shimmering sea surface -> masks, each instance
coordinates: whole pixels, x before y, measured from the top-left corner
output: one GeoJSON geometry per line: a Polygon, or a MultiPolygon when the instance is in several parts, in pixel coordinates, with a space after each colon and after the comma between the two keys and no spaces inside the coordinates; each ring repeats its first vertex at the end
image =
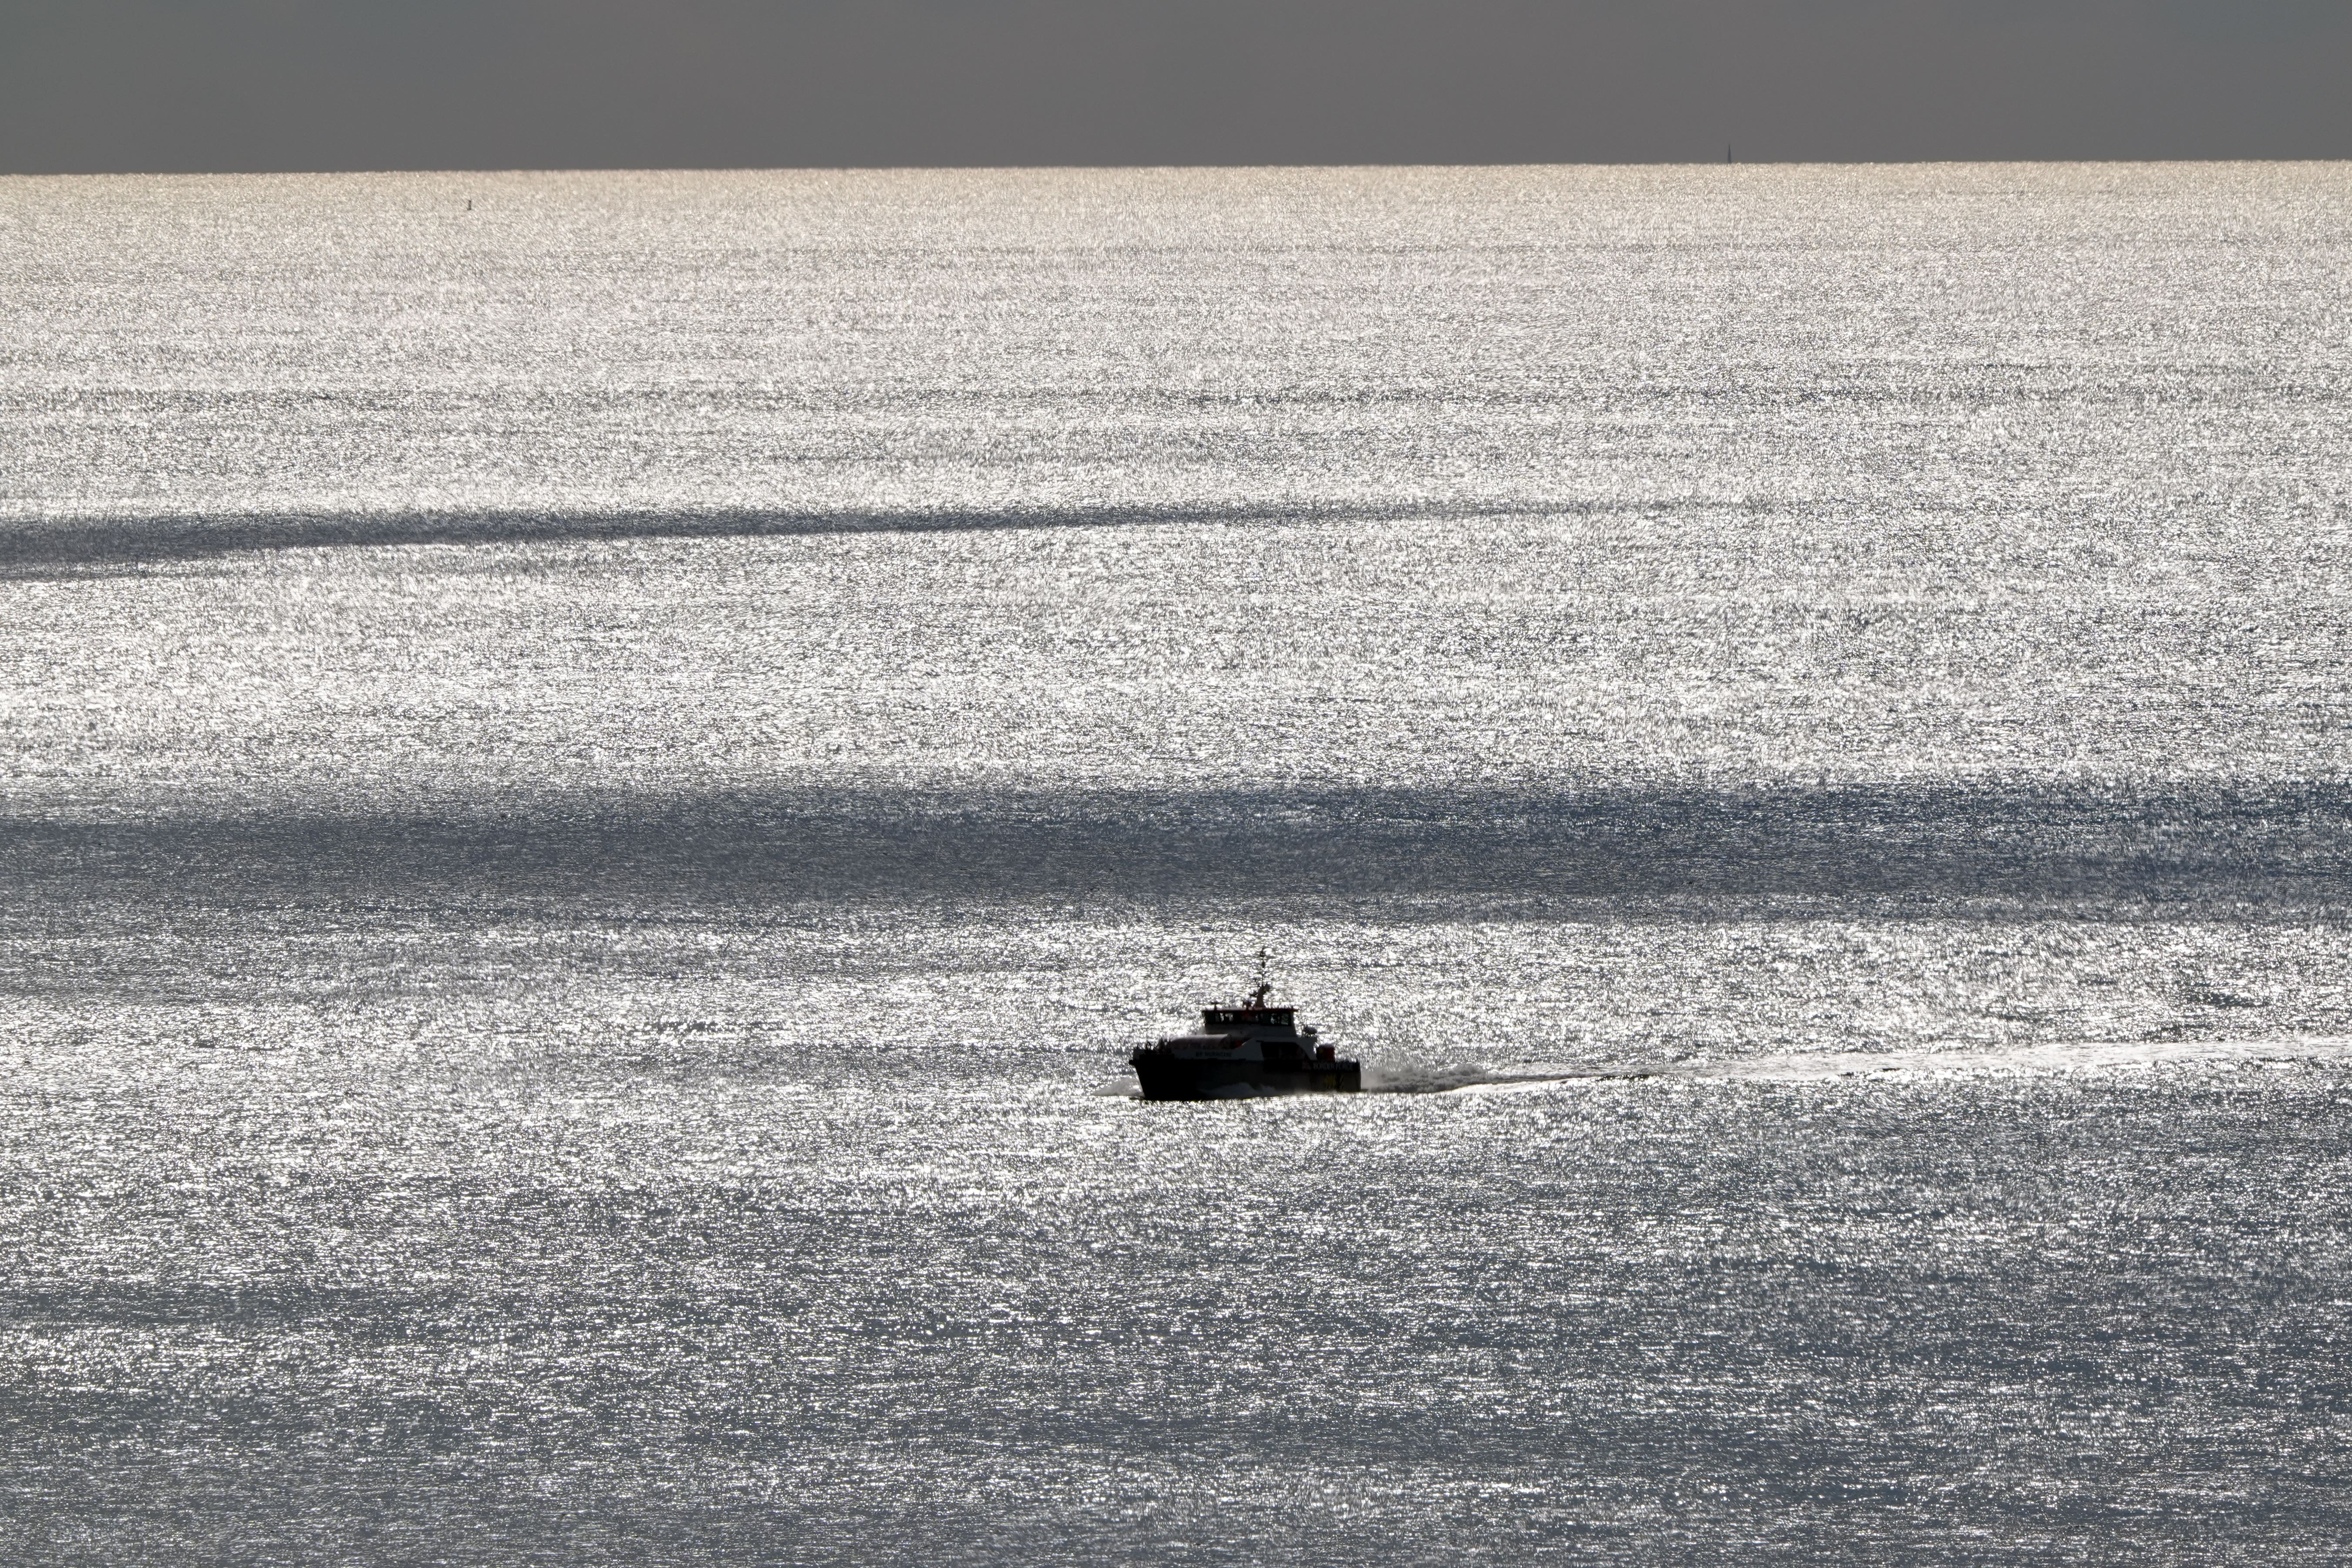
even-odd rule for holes
{"type": "Polygon", "coordinates": [[[2337,1563],[2352,1529],[2352,167],[2223,165],[0,179],[0,1532],[26,1564],[2337,1563]],[[1125,1049],[1241,988],[1263,947],[1283,994],[1369,1067],[1364,1096],[1155,1107],[1130,1098],[1125,1049]]]}

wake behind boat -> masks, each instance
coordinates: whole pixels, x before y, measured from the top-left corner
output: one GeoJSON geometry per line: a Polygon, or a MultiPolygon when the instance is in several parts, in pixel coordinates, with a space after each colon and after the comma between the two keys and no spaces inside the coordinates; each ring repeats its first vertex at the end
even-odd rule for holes
{"type": "Polygon", "coordinates": [[[1315,1027],[1297,1028],[1294,1008],[1269,1005],[1271,986],[1262,973],[1258,984],[1239,1005],[1212,1005],[1202,1010],[1200,1033],[1163,1037],[1137,1048],[1129,1058],[1147,1100],[1192,1100],[1275,1094],[1360,1091],[1361,1063],[1338,1058],[1332,1047],[1319,1043],[1315,1027]]]}

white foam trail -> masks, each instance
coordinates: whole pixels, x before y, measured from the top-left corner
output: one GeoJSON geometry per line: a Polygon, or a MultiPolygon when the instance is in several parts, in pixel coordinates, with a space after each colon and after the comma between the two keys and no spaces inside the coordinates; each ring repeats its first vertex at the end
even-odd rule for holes
{"type": "Polygon", "coordinates": [[[1696,1080],[1818,1081],[1846,1078],[2032,1075],[2193,1063],[2217,1064],[2332,1062],[2352,1061],[2352,1037],[2291,1037],[2269,1038],[2035,1042],[1990,1047],[1867,1052],[1804,1053],[1717,1061],[1571,1067],[1538,1065],[1479,1071],[1464,1082],[1459,1075],[1433,1071],[1425,1083],[1415,1084],[1407,1074],[1383,1079],[1378,1087],[1388,1092],[1507,1093],[1566,1082],[1666,1079],[1696,1080]]]}
{"type": "Polygon", "coordinates": [[[2352,1057],[2352,1037],[2189,1040],[2042,1042],[1976,1048],[1884,1053],[1836,1053],[1813,1058],[1792,1056],[1725,1064],[1694,1076],[1811,1079],[1895,1073],[1921,1076],[1998,1073],[2052,1073],[2197,1062],[2231,1063],[2343,1060],[2352,1057]]]}
{"type": "MultiPolygon", "coordinates": [[[[1671,1079],[1683,1080],[1822,1081],[1849,1078],[1916,1078],[2051,1074],[2193,1063],[2215,1064],[2352,1062],[2352,1037],[2289,1037],[2239,1039],[2039,1042],[1974,1047],[1802,1053],[1709,1061],[1632,1062],[1592,1065],[1528,1063],[1504,1068],[1450,1067],[1419,1064],[1367,1064],[1364,1091],[1369,1094],[1497,1094],[1541,1089],[1567,1083],[1671,1079]]],[[[1137,1085],[1115,1080],[1099,1085],[1093,1092],[1106,1098],[1141,1099],[1137,1085]]],[[[1282,1097],[1240,1088],[1218,1100],[1282,1097]]]]}

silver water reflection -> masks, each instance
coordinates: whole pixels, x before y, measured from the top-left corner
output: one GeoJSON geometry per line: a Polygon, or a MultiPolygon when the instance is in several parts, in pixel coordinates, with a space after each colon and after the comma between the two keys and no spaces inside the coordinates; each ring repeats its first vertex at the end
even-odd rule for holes
{"type": "Polygon", "coordinates": [[[0,721],[6,734],[0,1509],[38,1562],[1692,1561],[2275,1560],[2344,1539],[2347,1022],[2346,174],[2313,167],[623,176],[2,182],[0,721]],[[1126,1095],[1123,1046],[1238,984],[1263,943],[1296,1000],[1391,1091],[1344,1100],[1146,1108],[1126,1095]]]}

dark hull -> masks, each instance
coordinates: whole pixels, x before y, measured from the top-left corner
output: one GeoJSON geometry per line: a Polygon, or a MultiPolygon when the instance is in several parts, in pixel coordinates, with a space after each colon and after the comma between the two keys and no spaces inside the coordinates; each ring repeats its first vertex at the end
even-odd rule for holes
{"type": "Polygon", "coordinates": [[[1130,1060],[1140,1080],[1143,1098],[1151,1100],[1195,1100],[1268,1095],[1361,1091],[1361,1064],[1352,1061],[1310,1063],[1299,1068],[1273,1067],[1260,1062],[1171,1059],[1139,1051],[1130,1060]]]}

